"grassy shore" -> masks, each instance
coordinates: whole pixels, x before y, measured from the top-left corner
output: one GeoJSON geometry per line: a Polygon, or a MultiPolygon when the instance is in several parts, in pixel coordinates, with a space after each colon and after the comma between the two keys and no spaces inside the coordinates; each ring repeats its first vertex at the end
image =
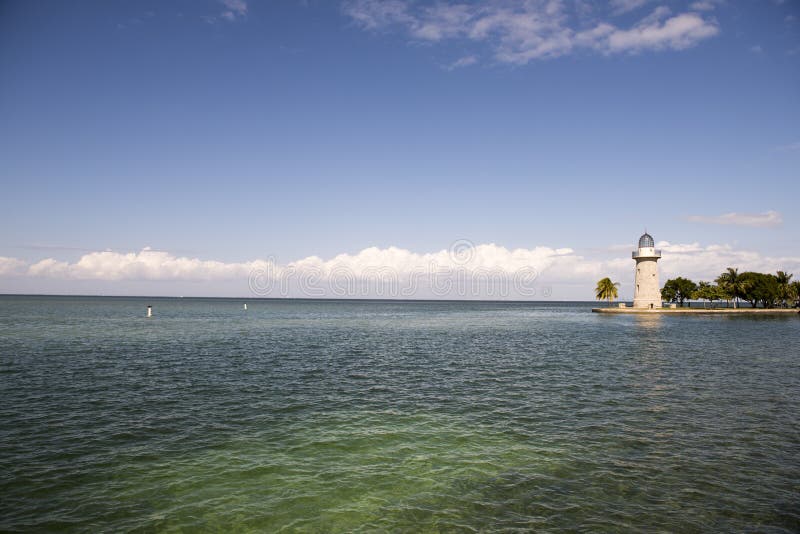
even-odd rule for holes
{"type": "Polygon", "coordinates": [[[625,307],[627,308],[611,307],[605,308],[593,308],[592,312],[599,313],[622,314],[730,314],[750,314],[773,315],[800,314],[800,310],[793,308],[706,308],[692,308],[688,307],[680,308],[658,308],[654,309],[625,307]]]}

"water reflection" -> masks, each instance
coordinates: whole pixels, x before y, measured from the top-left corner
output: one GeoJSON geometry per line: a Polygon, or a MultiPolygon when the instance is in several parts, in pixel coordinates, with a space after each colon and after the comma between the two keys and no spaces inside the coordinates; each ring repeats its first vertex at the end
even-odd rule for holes
{"type": "Polygon", "coordinates": [[[662,318],[661,314],[655,313],[651,314],[635,314],[635,323],[638,328],[644,330],[654,330],[659,329],[662,325],[662,318]]]}

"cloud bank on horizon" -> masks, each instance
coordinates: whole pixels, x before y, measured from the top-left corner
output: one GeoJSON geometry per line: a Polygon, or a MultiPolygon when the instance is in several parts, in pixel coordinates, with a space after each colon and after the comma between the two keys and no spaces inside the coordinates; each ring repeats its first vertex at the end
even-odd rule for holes
{"type": "MultiPolygon", "coordinates": [[[[649,50],[684,50],[720,33],[718,22],[708,13],[716,6],[712,1],[694,2],[686,11],[674,13],[668,6],[659,6],[626,27],[613,21],[620,15],[635,11],[647,4],[646,0],[613,0],[605,11],[599,5],[586,2],[568,3],[562,0],[531,0],[520,3],[503,2],[481,3],[441,3],[425,5],[406,0],[347,0],[343,5],[343,12],[363,29],[376,32],[399,31],[415,41],[432,43],[455,41],[485,45],[489,48],[494,59],[501,63],[524,65],[534,60],[558,57],[584,50],[605,54],[634,53],[649,50]]],[[[448,68],[462,67],[477,63],[477,57],[471,54],[454,61],[448,68]]]]}
{"type": "MultiPolygon", "coordinates": [[[[584,287],[585,299],[591,299],[590,289],[599,277],[608,276],[627,284],[632,280],[633,263],[628,254],[620,256],[619,247],[610,247],[604,257],[587,258],[570,248],[535,247],[530,249],[510,249],[494,244],[473,245],[463,240],[450,248],[430,253],[420,253],[396,247],[369,247],[355,254],[342,253],[328,260],[313,256],[282,264],[268,258],[242,262],[226,262],[187,257],[147,248],[137,252],[96,251],[82,255],[77,261],[69,262],[48,258],[32,263],[15,258],[0,257],[0,279],[16,278],[97,281],[103,281],[121,284],[126,281],[189,281],[206,282],[230,280],[250,283],[251,296],[298,297],[368,297],[376,295],[352,288],[350,293],[343,287],[366,281],[401,284],[406,283],[405,292],[377,295],[402,298],[478,298],[494,295],[485,293],[487,283],[508,284],[504,297],[530,299],[550,296],[536,289],[558,290],[559,284],[584,287]],[[482,284],[484,293],[461,294],[456,290],[459,277],[467,281],[476,280],[482,284]],[[330,293],[331,284],[342,289],[343,293],[330,293]],[[438,293],[431,293],[431,285],[444,289],[438,293]]],[[[800,256],[772,257],[726,245],[676,244],[661,240],[657,245],[664,253],[659,265],[662,278],[682,276],[700,280],[712,280],[728,267],[765,272],[800,271],[800,256]]]]}

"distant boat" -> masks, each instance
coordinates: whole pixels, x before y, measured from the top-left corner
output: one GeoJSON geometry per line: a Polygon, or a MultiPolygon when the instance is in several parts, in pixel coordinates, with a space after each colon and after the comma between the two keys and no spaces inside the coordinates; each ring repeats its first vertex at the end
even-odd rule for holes
{"type": "Polygon", "coordinates": [[[243,309],[246,310],[247,310],[247,306],[246,302],[243,306],[243,309]]]}

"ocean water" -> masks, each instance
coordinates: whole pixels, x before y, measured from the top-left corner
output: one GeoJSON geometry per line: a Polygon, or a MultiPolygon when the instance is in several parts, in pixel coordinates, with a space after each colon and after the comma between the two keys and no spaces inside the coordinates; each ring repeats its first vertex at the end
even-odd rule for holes
{"type": "Polygon", "coordinates": [[[797,532],[800,528],[800,317],[606,316],[590,313],[591,303],[249,301],[245,312],[242,300],[43,297],[0,297],[0,531],[258,531],[275,532],[608,531],[718,531],[797,532]],[[154,318],[145,319],[146,304],[154,305],[154,318]]]}

